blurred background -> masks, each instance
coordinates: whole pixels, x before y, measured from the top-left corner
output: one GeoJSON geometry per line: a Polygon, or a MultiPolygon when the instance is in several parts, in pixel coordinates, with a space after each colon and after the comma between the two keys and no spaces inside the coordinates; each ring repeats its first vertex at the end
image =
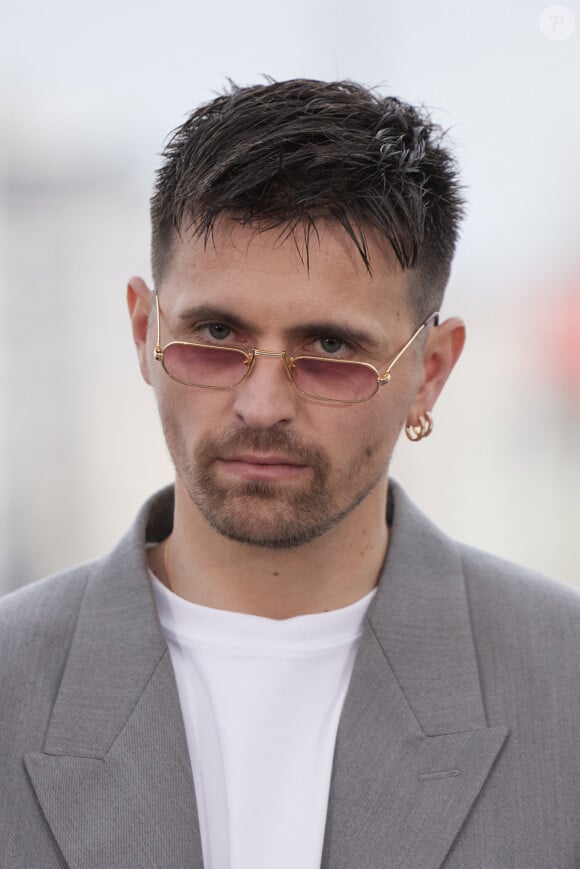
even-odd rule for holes
{"type": "Polygon", "coordinates": [[[352,78],[431,108],[435,119],[451,131],[468,189],[469,210],[443,312],[466,319],[469,344],[435,411],[435,433],[420,445],[401,440],[391,469],[422,508],[453,536],[574,584],[580,579],[580,0],[556,7],[532,0],[438,0],[360,0],[356,3],[296,0],[285,8],[263,0],[211,4],[181,0],[103,0],[98,4],[74,0],[4,0],[0,46],[0,338],[0,593],[109,549],[126,528],[143,500],[172,476],[152,398],[139,376],[124,301],[127,277],[137,272],[150,279],[148,205],[153,176],[165,137],[198,102],[211,99],[230,76],[240,85],[258,82],[262,73],[275,77],[352,78]]]}

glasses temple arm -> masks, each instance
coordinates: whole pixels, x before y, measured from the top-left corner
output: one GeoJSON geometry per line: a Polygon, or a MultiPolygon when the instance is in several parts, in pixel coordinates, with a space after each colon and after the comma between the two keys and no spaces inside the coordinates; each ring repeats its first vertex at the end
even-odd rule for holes
{"type": "Polygon", "coordinates": [[[434,312],[422,323],[403,347],[391,362],[384,373],[379,379],[379,383],[388,383],[391,375],[390,372],[396,363],[426,327],[433,321],[437,326],[439,319],[439,312],[434,312]]]}
{"type": "Polygon", "coordinates": [[[156,345],[154,351],[154,358],[158,361],[163,360],[163,351],[160,344],[160,312],[159,299],[157,290],[154,291],[155,295],[156,314],[157,322],[157,340],[156,345]]]}

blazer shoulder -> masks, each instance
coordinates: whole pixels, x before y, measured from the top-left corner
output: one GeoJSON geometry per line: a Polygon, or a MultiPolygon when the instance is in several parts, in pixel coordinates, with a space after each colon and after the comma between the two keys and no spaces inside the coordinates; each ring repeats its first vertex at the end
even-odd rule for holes
{"type": "Polygon", "coordinates": [[[526,613],[536,612],[539,618],[565,614],[580,619],[580,589],[486,552],[458,543],[457,546],[469,592],[482,604],[486,601],[494,610],[506,608],[512,614],[521,611],[526,613]]]}
{"type": "Polygon", "coordinates": [[[15,626],[19,631],[26,630],[28,625],[36,622],[39,617],[46,624],[51,615],[65,613],[69,607],[77,605],[82,596],[87,579],[96,562],[87,562],[32,582],[0,598],[0,638],[5,629],[15,626]]]}
{"type": "Polygon", "coordinates": [[[580,674],[580,589],[511,563],[495,556],[458,544],[465,580],[470,614],[476,646],[481,654],[488,650],[487,660],[493,660],[507,671],[534,673],[569,684],[576,684],[580,674]]]}
{"type": "Polygon", "coordinates": [[[5,679],[15,676],[25,678],[26,668],[34,664],[38,667],[50,667],[50,662],[56,658],[62,660],[68,648],[87,581],[93,564],[87,563],[34,582],[0,599],[0,678],[5,685],[5,679]]]}

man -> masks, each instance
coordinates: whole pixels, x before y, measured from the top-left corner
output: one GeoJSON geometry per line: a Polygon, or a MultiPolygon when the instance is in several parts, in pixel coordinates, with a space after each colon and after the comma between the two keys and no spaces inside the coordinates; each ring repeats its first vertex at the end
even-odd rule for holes
{"type": "Polygon", "coordinates": [[[464,345],[464,323],[438,317],[463,208],[455,162],[427,113],[354,84],[297,80],[233,90],[199,109],[175,132],[164,154],[152,203],[153,290],[137,277],[128,282],[128,306],[142,375],[154,390],[175,472],[175,486],[152,497],[113,554],[10,595],[0,606],[2,798],[0,863],[11,869],[166,867],[170,869],[377,869],[384,866],[411,869],[571,869],[580,865],[579,711],[580,607],[577,593],[450,540],[424,517],[388,475],[390,455],[402,430],[418,442],[432,431],[434,405],[464,345]]]}

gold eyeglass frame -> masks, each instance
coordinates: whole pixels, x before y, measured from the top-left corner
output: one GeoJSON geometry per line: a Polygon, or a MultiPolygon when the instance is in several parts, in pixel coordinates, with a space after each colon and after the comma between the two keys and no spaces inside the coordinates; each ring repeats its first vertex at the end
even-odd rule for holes
{"type": "Polygon", "coordinates": [[[347,404],[362,403],[371,399],[378,391],[380,386],[390,383],[392,369],[407,350],[430,323],[438,324],[439,312],[433,312],[419,326],[410,338],[390,363],[383,374],[371,363],[353,360],[328,359],[324,357],[311,355],[289,356],[287,351],[276,352],[257,349],[247,352],[240,348],[230,347],[222,347],[198,342],[170,341],[162,349],[160,338],[160,325],[161,315],[159,301],[159,293],[155,291],[157,326],[157,341],[153,353],[155,361],[161,362],[164,371],[173,381],[192,388],[227,390],[235,389],[250,376],[257,356],[263,356],[282,359],[288,377],[299,394],[308,399],[336,404],[347,404]],[[348,400],[325,398],[308,393],[299,388],[291,374],[295,363],[302,359],[308,359],[325,362],[330,362],[353,366],[362,366],[372,370],[376,377],[375,390],[365,398],[348,400]],[[239,381],[229,386],[214,386],[189,383],[178,378],[169,372],[165,365],[164,357],[168,348],[176,345],[225,350],[242,355],[247,369],[239,381]]]}

